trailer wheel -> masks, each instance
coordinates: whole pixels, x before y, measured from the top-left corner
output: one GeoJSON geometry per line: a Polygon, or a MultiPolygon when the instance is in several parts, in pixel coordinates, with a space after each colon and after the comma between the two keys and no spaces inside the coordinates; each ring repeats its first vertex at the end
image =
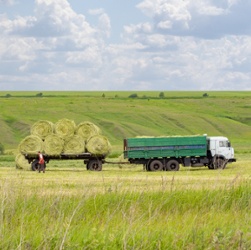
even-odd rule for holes
{"type": "Polygon", "coordinates": [[[38,164],[39,160],[38,159],[34,160],[31,164],[31,170],[33,171],[37,171],[38,169],[38,164]]]}
{"type": "Polygon", "coordinates": [[[91,171],[101,171],[102,169],[102,162],[99,160],[90,160],[87,165],[87,169],[91,171]]]}
{"type": "Polygon", "coordinates": [[[154,160],[150,162],[149,167],[148,166],[149,171],[162,171],[163,169],[163,163],[159,160],[154,160]]]}
{"type": "Polygon", "coordinates": [[[166,170],[169,171],[179,171],[179,162],[176,160],[169,160],[166,165],[166,170]]]}

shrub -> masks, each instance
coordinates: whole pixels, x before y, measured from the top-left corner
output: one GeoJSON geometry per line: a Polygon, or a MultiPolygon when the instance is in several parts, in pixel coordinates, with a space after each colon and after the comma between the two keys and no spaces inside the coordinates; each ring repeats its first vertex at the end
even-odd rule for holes
{"type": "Polygon", "coordinates": [[[160,92],[159,97],[160,98],[164,98],[165,96],[164,92],[160,92]]]}
{"type": "Polygon", "coordinates": [[[39,92],[41,93],[37,93],[36,96],[37,97],[42,97],[43,95],[43,93],[39,92]]]}
{"type": "Polygon", "coordinates": [[[134,94],[132,94],[128,97],[131,98],[138,98],[138,96],[135,92],[134,94]]]}

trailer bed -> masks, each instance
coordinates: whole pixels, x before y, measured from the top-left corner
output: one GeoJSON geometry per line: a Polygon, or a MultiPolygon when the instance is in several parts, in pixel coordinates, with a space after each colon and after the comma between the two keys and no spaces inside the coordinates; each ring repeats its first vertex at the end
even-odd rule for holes
{"type": "MultiPolygon", "coordinates": [[[[65,154],[63,153],[59,155],[49,155],[43,154],[44,159],[45,161],[45,165],[49,163],[51,159],[52,160],[83,160],[86,165],[87,170],[97,171],[101,171],[102,169],[102,163],[104,163],[104,158],[105,160],[106,155],[94,155],[90,153],[86,152],[85,153],[75,154],[65,154]]],[[[31,165],[31,169],[34,171],[38,169],[38,164],[39,160],[38,159],[38,155],[34,154],[24,154],[25,157],[31,165]]]]}

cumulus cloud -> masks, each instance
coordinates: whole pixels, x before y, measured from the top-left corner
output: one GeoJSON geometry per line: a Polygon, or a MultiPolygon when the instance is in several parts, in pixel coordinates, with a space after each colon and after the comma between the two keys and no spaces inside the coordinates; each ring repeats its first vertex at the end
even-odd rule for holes
{"type": "Polygon", "coordinates": [[[251,9],[251,2],[247,0],[240,1],[236,0],[221,0],[223,1],[213,0],[204,1],[196,0],[186,0],[182,1],[170,0],[159,0],[153,1],[149,0],[145,0],[136,6],[141,10],[141,11],[153,19],[155,29],[166,34],[182,36],[186,35],[189,36],[195,36],[208,39],[213,39],[225,36],[226,35],[233,35],[237,34],[244,35],[251,35],[251,27],[249,24],[251,21],[251,17],[250,13],[251,9]]]}
{"type": "Polygon", "coordinates": [[[99,26],[100,32],[104,33],[105,36],[108,37],[110,36],[111,25],[109,16],[105,13],[104,12],[101,16],[100,14],[99,21],[99,26]]]}
{"type": "Polygon", "coordinates": [[[27,26],[23,31],[25,35],[37,37],[54,37],[63,38],[70,37],[73,41],[78,47],[85,46],[88,42],[87,40],[94,36],[95,30],[91,26],[85,19],[85,16],[74,12],[69,4],[66,0],[57,0],[53,1],[49,0],[36,0],[35,16],[29,26],[27,26]]]}
{"type": "MultiPolygon", "coordinates": [[[[85,11],[91,16],[92,23],[84,14],[77,13],[72,7],[67,0],[36,0],[34,12],[27,16],[10,17],[6,14],[0,15],[0,90],[44,90],[127,90],[131,89],[140,90],[173,90],[177,89],[200,90],[218,89],[216,90],[251,89],[251,78],[250,67],[251,61],[250,6],[249,0],[209,0],[205,1],[193,0],[143,0],[136,6],[147,17],[140,22],[135,23],[128,21],[120,35],[120,43],[113,44],[110,40],[110,34],[113,28],[110,19],[109,13],[102,7],[85,11]]],[[[13,1],[1,1],[0,3],[10,3],[13,1]]]]}
{"type": "MultiPolygon", "coordinates": [[[[74,65],[78,64],[87,67],[91,67],[100,63],[100,46],[102,43],[102,38],[98,29],[91,26],[86,20],[84,15],[75,13],[69,4],[66,0],[35,0],[36,6],[34,16],[16,17],[12,20],[5,15],[0,18],[0,29],[4,35],[0,40],[0,54],[2,62],[8,65],[10,61],[16,61],[16,74],[24,73],[41,74],[54,74],[59,76],[58,72],[68,65],[74,65]]],[[[109,20],[104,12],[99,18],[103,29],[109,30],[109,20]]]]}
{"type": "Polygon", "coordinates": [[[12,5],[16,2],[13,0],[0,0],[0,4],[7,5],[12,5]]]}
{"type": "Polygon", "coordinates": [[[108,37],[110,36],[111,28],[111,23],[110,18],[107,13],[105,13],[104,9],[100,8],[98,9],[93,9],[89,10],[89,14],[91,15],[98,16],[98,33],[100,33],[108,37]]]}

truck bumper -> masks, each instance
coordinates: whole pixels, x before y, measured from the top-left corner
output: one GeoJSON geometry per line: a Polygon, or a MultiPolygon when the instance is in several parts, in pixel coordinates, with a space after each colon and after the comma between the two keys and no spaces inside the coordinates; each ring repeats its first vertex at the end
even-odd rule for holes
{"type": "Polygon", "coordinates": [[[238,161],[234,158],[228,160],[229,164],[230,163],[238,161]]]}

